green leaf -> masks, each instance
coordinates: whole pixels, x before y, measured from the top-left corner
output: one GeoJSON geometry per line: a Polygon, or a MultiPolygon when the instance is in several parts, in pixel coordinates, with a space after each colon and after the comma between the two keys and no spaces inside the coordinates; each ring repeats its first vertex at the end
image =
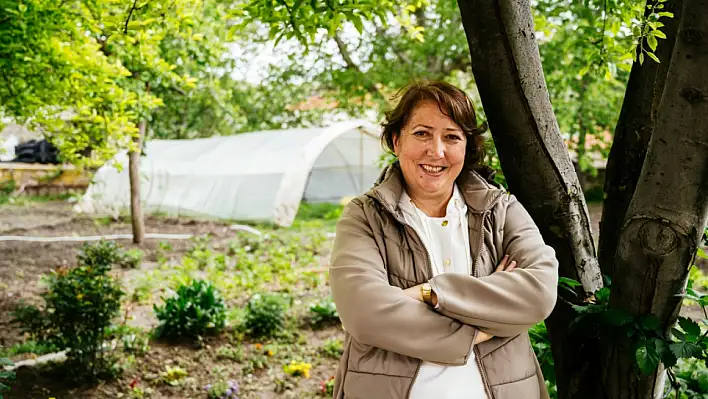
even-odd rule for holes
{"type": "Polygon", "coordinates": [[[655,62],[660,63],[660,61],[658,57],[653,53],[651,52],[647,52],[647,55],[655,61],[655,62]]]}
{"type": "Polygon", "coordinates": [[[611,292],[609,288],[605,287],[604,287],[599,290],[595,292],[595,298],[596,298],[598,302],[603,303],[607,302],[609,300],[610,294],[611,292]]]}
{"type": "MultiPolygon", "coordinates": [[[[651,33],[656,37],[658,38],[665,39],[667,38],[665,34],[662,31],[658,30],[653,30],[651,33]]],[[[657,24],[661,24],[659,23],[657,22],[657,24]]]]}
{"type": "Polygon", "coordinates": [[[659,329],[660,323],[657,317],[653,315],[645,315],[647,316],[642,316],[639,318],[639,322],[642,327],[646,330],[654,331],[659,329]]]}
{"type": "Polygon", "coordinates": [[[676,356],[673,353],[670,349],[668,344],[664,339],[654,338],[654,344],[663,364],[667,367],[672,367],[676,364],[677,360],[676,356]]]}
{"type": "Polygon", "coordinates": [[[564,277],[560,277],[559,280],[559,284],[566,285],[573,288],[580,286],[583,284],[573,279],[568,278],[564,277]]]}
{"type": "Polygon", "coordinates": [[[645,341],[636,349],[635,354],[636,361],[639,368],[644,375],[649,375],[656,370],[660,362],[659,356],[655,349],[654,345],[648,345],[645,341]]]}
{"type": "Polygon", "coordinates": [[[607,324],[612,326],[619,327],[625,325],[633,321],[633,316],[623,310],[615,308],[612,308],[603,314],[603,321],[607,324]]]}
{"type": "Polygon", "coordinates": [[[702,350],[696,343],[683,341],[669,345],[671,352],[678,358],[686,358],[697,357],[701,354],[702,350]]]}
{"type": "Polygon", "coordinates": [[[673,18],[674,16],[675,15],[671,12],[659,12],[657,15],[660,17],[664,17],[673,18]]]}
{"type": "Polygon", "coordinates": [[[359,15],[352,15],[350,19],[353,24],[360,35],[363,33],[363,24],[359,15]]]}
{"type": "Polygon", "coordinates": [[[694,321],[685,317],[679,317],[678,323],[681,328],[686,334],[686,340],[691,342],[695,342],[701,334],[701,330],[699,325],[694,321]]]}
{"type": "Polygon", "coordinates": [[[640,65],[643,65],[644,59],[644,52],[641,52],[639,55],[639,61],[640,65]]]}
{"type": "Polygon", "coordinates": [[[658,45],[658,41],[657,40],[654,36],[650,35],[648,36],[647,37],[647,42],[650,47],[653,50],[651,51],[655,51],[658,45]]]}

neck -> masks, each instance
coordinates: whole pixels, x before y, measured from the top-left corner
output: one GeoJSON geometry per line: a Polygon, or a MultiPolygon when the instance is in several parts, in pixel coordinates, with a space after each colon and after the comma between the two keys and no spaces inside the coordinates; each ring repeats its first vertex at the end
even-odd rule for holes
{"type": "Polygon", "coordinates": [[[447,206],[453,194],[453,189],[448,192],[442,194],[428,195],[422,195],[418,193],[408,193],[417,208],[424,212],[428,217],[442,217],[446,216],[447,206]]]}

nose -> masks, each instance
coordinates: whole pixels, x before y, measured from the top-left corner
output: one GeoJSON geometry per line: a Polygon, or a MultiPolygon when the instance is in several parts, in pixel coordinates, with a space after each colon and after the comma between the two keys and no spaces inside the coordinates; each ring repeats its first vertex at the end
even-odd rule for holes
{"type": "Polygon", "coordinates": [[[444,158],[445,152],[445,146],[442,138],[438,137],[434,137],[431,141],[428,150],[428,156],[429,156],[435,159],[439,159],[444,158]]]}

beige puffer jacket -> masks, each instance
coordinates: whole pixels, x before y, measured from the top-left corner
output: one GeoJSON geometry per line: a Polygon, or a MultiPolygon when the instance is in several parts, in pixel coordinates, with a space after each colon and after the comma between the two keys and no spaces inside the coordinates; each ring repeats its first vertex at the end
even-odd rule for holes
{"type": "Polygon", "coordinates": [[[334,397],[350,399],[395,399],[408,397],[422,360],[452,365],[464,365],[478,329],[494,336],[491,340],[475,345],[474,349],[489,399],[535,399],[548,398],[543,377],[526,331],[551,313],[556,301],[558,276],[554,249],[545,244],[531,217],[513,196],[492,185],[475,172],[464,169],[457,181],[468,207],[469,235],[473,260],[473,276],[442,274],[433,278],[428,254],[419,236],[405,221],[397,204],[404,189],[400,167],[395,164],[388,167],[375,187],[347,204],[337,227],[330,268],[331,291],[346,333],[344,351],[336,375],[334,397]],[[430,281],[438,296],[439,310],[404,295],[400,290],[430,281]],[[512,272],[492,273],[505,253],[518,262],[518,269],[512,272]]]}

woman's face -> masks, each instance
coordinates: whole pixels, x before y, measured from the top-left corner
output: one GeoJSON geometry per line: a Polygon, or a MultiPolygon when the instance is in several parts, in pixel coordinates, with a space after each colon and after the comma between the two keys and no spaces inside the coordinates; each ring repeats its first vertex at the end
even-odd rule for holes
{"type": "Polygon", "coordinates": [[[409,195],[421,198],[431,198],[449,196],[452,192],[454,183],[461,171],[464,163],[466,148],[466,136],[458,125],[451,119],[441,112],[437,103],[430,101],[423,101],[414,108],[408,122],[401,130],[400,134],[394,138],[394,151],[398,157],[409,195]]]}

